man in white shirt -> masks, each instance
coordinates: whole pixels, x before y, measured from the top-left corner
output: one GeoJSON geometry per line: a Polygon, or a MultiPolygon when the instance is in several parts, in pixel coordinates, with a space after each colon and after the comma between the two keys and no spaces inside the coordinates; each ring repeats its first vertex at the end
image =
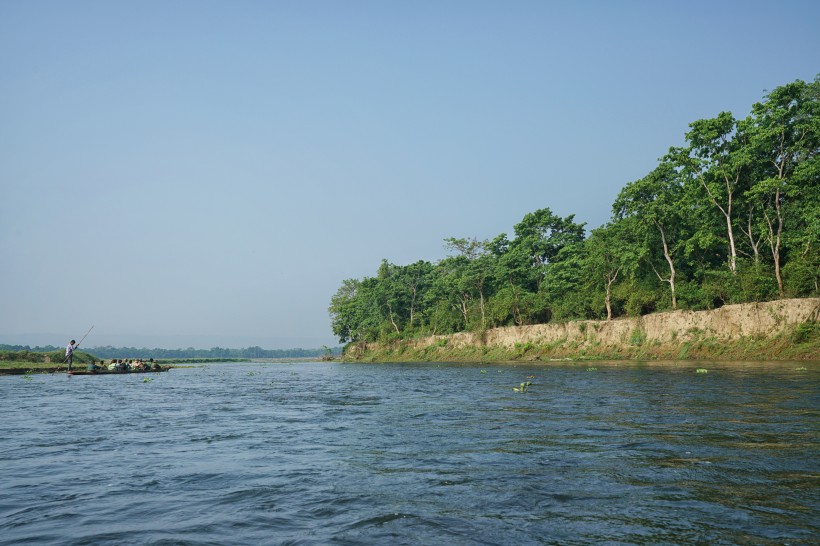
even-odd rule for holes
{"type": "Polygon", "coordinates": [[[75,340],[71,340],[69,344],[67,345],[66,350],[66,359],[68,363],[68,371],[71,371],[72,367],[73,359],[73,351],[77,348],[78,344],[76,344],[75,340]]]}

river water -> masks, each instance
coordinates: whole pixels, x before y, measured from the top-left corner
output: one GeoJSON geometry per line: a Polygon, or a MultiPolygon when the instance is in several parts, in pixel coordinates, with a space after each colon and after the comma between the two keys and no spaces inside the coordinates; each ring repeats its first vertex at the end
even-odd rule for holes
{"type": "Polygon", "coordinates": [[[567,363],[544,365],[316,363],[221,364],[148,375],[86,377],[58,375],[0,376],[2,431],[0,448],[0,544],[413,544],[816,544],[820,535],[820,363],[567,363]],[[526,380],[533,383],[525,394],[512,391],[526,380]]]}

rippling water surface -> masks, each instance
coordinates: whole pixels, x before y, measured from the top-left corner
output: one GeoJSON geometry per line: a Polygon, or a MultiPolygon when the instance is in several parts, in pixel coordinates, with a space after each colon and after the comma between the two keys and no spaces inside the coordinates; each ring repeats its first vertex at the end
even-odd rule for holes
{"type": "Polygon", "coordinates": [[[722,363],[503,365],[290,363],[213,365],[146,376],[67,377],[63,375],[0,376],[2,431],[0,448],[0,544],[515,544],[815,544],[820,533],[820,365],[722,363]],[[534,383],[524,395],[511,390],[525,380],[534,383]]]}

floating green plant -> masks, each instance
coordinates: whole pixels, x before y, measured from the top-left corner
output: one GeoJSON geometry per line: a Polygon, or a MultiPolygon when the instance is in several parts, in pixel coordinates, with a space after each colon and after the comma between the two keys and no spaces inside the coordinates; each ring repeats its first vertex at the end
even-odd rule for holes
{"type": "Polygon", "coordinates": [[[700,368],[696,370],[696,373],[701,374],[709,373],[708,372],[708,370],[704,368],[700,368]]]}
{"type": "Polygon", "coordinates": [[[522,382],[519,387],[514,387],[511,389],[515,392],[526,393],[528,389],[528,387],[534,384],[530,381],[525,381],[527,382],[522,382]]]}
{"type": "Polygon", "coordinates": [[[796,368],[796,371],[807,371],[807,368],[805,367],[800,367],[796,368]]]}
{"type": "Polygon", "coordinates": [[[588,372],[592,372],[597,371],[597,368],[595,367],[588,367],[587,370],[588,372]]]}
{"type": "Polygon", "coordinates": [[[480,373],[482,374],[486,374],[487,372],[487,371],[482,369],[481,371],[480,369],[480,373]]]}
{"type": "Polygon", "coordinates": [[[152,377],[144,377],[143,380],[144,383],[148,383],[154,380],[153,379],[152,377]]]}

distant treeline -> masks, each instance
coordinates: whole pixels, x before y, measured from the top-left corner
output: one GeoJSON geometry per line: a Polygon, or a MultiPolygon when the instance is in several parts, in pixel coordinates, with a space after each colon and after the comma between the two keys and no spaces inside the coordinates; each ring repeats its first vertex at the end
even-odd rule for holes
{"type": "MultiPolygon", "coordinates": [[[[336,355],[341,354],[341,347],[332,348],[326,347],[316,349],[303,349],[299,348],[282,350],[276,349],[264,349],[257,346],[240,349],[232,349],[217,347],[209,349],[197,349],[190,347],[186,349],[173,349],[122,347],[104,346],[82,349],[86,352],[103,359],[122,358],[187,359],[230,359],[265,358],[308,358],[324,356],[329,354],[336,355]]],[[[6,345],[0,344],[0,351],[47,353],[65,349],[49,345],[45,346],[31,347],[27,345],[6,345]]]]}
{"type": "Polygon", "coordinates": [[[329,304],[333,332],[341,342],[386,341],[469,330],[479,332],[491,327],[531,324],[573,319],[605,319],[678,309],[711,309],[725,304],[820,295],[820,75],[812,82],[796,81],[772,90],[741,120],[726,112],[691,123],[683,146],[671,148],[645,177],[625,184],[613,202],[611,221],[589,233],[573,215],[560,217],[546,207],[527,214],[514,227],[514,237],[501,234],[491,239],[445,238],[450,255],[436,263],[422,260],[409,265],[395,265],[384,259],[373,277],[344,280],[329,304]]]}

